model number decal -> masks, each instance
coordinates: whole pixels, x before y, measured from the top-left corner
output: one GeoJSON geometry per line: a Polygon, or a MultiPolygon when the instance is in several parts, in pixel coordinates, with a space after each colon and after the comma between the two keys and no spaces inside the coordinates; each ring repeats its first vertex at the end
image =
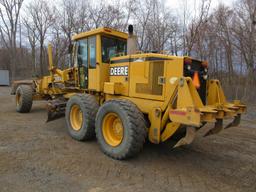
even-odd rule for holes
{"type": "Polygon", "coordinates": [[[110,76],[128,76],[128,66],[121,66],[119,67],[110,67],[110,76]]]}

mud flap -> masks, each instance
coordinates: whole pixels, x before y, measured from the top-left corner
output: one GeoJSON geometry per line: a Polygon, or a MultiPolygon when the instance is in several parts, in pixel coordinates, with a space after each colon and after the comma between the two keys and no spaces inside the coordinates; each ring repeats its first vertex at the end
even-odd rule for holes
{"type": "Polygon", "coordinates": [[[232,127],[238,126],[240,124],[241,118],[241,114],[237,114],[237,116],[235,116],[234,120],[225,127],[225,129],[232,127]]]}
{"type": "Polygon", "coordinates": [[[195,137],[196,133],[196,128],[192,127],[188,127],[190,126],[186,127],[186,135],[177,142],[173,148],[179,147],[179,146],[191,144],[195,137]]]}
{"type": "Polygon", "coordinates": [[[214,128],[210,129],[204,136],[205,137],[211,135],[216,134],[223,130],[223,119],[217,119],[215,123],[215,124],[214,128]]]}

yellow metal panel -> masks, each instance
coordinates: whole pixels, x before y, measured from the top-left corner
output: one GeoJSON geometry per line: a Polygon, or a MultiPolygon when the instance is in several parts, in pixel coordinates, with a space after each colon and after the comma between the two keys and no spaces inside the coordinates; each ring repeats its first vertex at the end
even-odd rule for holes
{"type": "Polygon", "coordinates": [[[96,68],[89,68],[88,73],[88,89],[90,90],[99,91],[103,90],[103,85],[100,83],[101,81],[100,71],[101,67],[100,68],[101,57],[100,52],[101,54],[101,42],[100,35],[97,35],[96,38],[96,68]]]}
{"type": "Polygon", "coordinates": [[[48,46],[48,55],[49,69],[52,80],[53,81],[54,80],[53,77],[53,72],[52,71],[54,67],[53,64],[52,48],[52,46],[50,43],[48,46]]]}
{"type": "Polygon", "coordinates": [[[161,135],[161,142],[164,142],[165,141],[173,135],[180,126],[181,124],[179,123],[171,122],[167,124],[166,127],[161,135]]]}
{"type": "Polygon", "coordinates": [[[104,84],[105,82],[109,82],[110,81],[109,74],[109,64],[103,63],[101,63],[100,66],[100,91],[103,91],[104,89],[104,84]]]}
{"type": "Polygon", "coordinates": [[[120,83],[109,82],[105,82],[104,85],[104,93],[109,94],[121,94],[123,89],[122,84],[120,83]]]}
{"type": "MultiPolygon", "coordinates": [[[[131,62],[130,65],[129,75],[130,77],[130,89],[129,96],[132,97],[138,97],[147,99],[158,100],[163,100],[164,98],[165,84],[161,86],[161,90],[162,94],[158,95],[154,92],[154,87],[158,86],[156,81],[152,80],[155,78],[154,70],[155,69],[151,66],[155,64],[152,62],[131,62]],[[140,91],[137,89],[141,89],[140,91]]],[[[164,69],[164,61],[162,64],[164,69]]],[[[164,72],[163,70],[163,74],[164,76],[164,72]]],[[[161,75],[156,75],[159,76],[161,75]]]]}
{"type": "Polygon", "coordinates": [[[63,95],[64,97],[64,98],[68,99],[75,95],[76,94],[78,94],[74,92],[72,93],[67,93],[63,95]]]}
{"type": "Polygon", "coordinates": [[[99,86],[100,91],[103,91],[104,89],[104,82],[109,82],[109,64],[107,63],[102,63],[102,54],[101,45],[102,47],[101,42],[101,35],[98,35],[96,36],[97,40],[97,48],[98,48],[96,53],[97,57],[97,65],[99,65],[99,72],[98,76],[99,76],[98,78],[100,85],[99,84],[100,88],[99,86]]]}
{"type": "Polygon", "coordinates": [[[114,83],[112,82],[105,82],[104,85],[104,93],[109,94],[114,94],[114,83]]]}
{"type": "Polygon", "coordinates": [[[109,66],[110,68],[109,70],[110,76],[109,75],[110,82],[119,83],[119,88],[120,94],[125,95],[123,96],[128,96],[129,90],[129,79],[130,75],[129,64],[128,62],[124,63],[116,64],[112,64],[109,66]],[[122,74],[117,70],[124,67],[128,67],[128,76],[122,74]],[[113,70],[118,73],[115,74],[112,74],[110,71],[111,70],[113,70]],[[121,75],[117,75],[120,73],[121,75]]]}
{"type": "MultiPolygon", "coordinates": [[[[171,57],[171,60],[164,61],[166,62],[166,76],[167,80],[166,78],[167,85],[171,85],[173,81],[173,78],[179,78],[183,76],[183,58],[179,57],[171,57]]],[[[165,88],[168,89],[168,86],[165,88]]]]}
{"type": "Polygon", "coordinates": [[[187,83],[190,91],[191,96],[193,99],[195,107],[200,108],[202,108],[204,106],[198,92],[193,84],[192,80],[190,79],[192,78],[186,78],[187,83]]]}
{"type": "Polygon", "coordinates": [[[149,118],[151,123],[151,127],[149,129],[149,140],[153,143],[157,144],[160,143],[160,135],[161,117],[162,113],[160,108],[153,108],[149,114],[149,118]]]}
{"type": "Polygon", "coordinates": [[[224,104],[226,103],[226,99],[223,91],[219,81],[217,80],[211,80],[207,82],[207,93],[208,91],[207,101],[209,105],[224,104]]]}
{"type": "Polygon", "coordinates": [[[88,89],[91,90],[100,91],[100,83],[98,77],[99,77],[98,73],[99,75],[99,67],[96,67],[96,69],[89,69],[88,72],[88,89]]]}
{"type": "Polygon", "coordinates": [[[174,93],[176,93],[177,85],[179,82],[179,78],[183,76],[183,58],[179,57],[172,57],[172,60],[166,61],[165,75],[166,79],[165,94],[166,92],[163,106],[161,108],[164,112],[167,107],[168,104],[172,101],[173,101],[174,93]]]}
{"type": "Polygon", "coordinates": [[[152,111],[153,108],[160,108],[158,107],[162,106],[163,102],[155,100],[151,100],[140,98],[135,98],[123,96],[113,95],[108,95],[108,94],[105,96],[106,100],[115,99],[125,99],[129,100],[138,106],[138,107],[143,113],[148,114],[152,111]]]}
{"type": "Polygon", "coordinates": [[[125,56],[115,57],[111,59],[111,61],[115,61],[125,59],[130,59],[134,60],[138,59],[140,60],[144,60],[149,57],[155,57],[164,59],[168,60],[172,59],[170,60],[183,60],[184,57],[174,56],[161,54],[153,53],[140,53],[136,54],[128,55],[125,56]]]}
{"type": "Polygon", "coordinates": [[[201,124],[201,116],[200,111],[196,110],[195,109],[195,108],[190,107],[186,108],[170,109],[169,116],[172,122],[182,123],[182,124],[194,126],[199,127],[201,124]]]}
{"type": "Polygon", "coordinates": [[[36,100],[44,100],[43,95],[38,94],[34,94],[36,95],[33,95],[33,101],[36,100]]]}
{"type": "Polygon", "coordinates": [[[195,107],[194,103],[193,99],[189,90],[189,88],[185,78],[180,78],[179,80],[178,95],[177,104],[177,108],[195,107]]]}
{"type": "Polygon", "coordinates": [[[203,106],[203,104],[199,95],[197,91],[192,82],[191,78],[187,77],[188,78],[180,78],[179,81],[178,93],[177,106],[178,108],[191,107],[202,108],[203,106]]]}

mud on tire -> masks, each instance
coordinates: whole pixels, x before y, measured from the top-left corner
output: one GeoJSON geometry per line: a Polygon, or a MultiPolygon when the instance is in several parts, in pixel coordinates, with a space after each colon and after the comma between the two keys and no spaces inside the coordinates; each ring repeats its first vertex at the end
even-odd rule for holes
{"type": "Polygon", "coordinates": [[[101,149],[105,154],[115,159],[121,160],[129,158],[135,155],[142,150],[145,139],[147,134],[146,125],[143,113],[138,109],[136,105],[129,101],[119,99],[121,100],[112,100],[108,101],[101,106],[97,114],[96,121],[96,136],[101,149]],[[114,114],[119,117],[122,123],[123,131],[123,136],[121,142],[117,146],[113,146],[108,143],[104,136],[103,131],[104,127],[103,123],[105,122],[104,119],[108,114],[114,114]]]}
{"type": "Polygon", "coordinates": [[[32,86],[26,85],[19,85],[17,89],[16,90],[16,111],[22,113],[26,113],[30,112],[31,108],[32,108],[33,98],[33,91],[31,87],[32,86]]]}

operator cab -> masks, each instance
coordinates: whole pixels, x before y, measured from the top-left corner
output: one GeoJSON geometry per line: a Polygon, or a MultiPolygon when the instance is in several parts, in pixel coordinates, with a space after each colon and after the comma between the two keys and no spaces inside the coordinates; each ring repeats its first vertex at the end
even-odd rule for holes
{"type": "Polygon", "coordinates": [[[107,28],[99,28],[91,31],[78,34],[73,37],[74,42],[73,53],[73,61],[74,67],[78,67],[78,77],[79,87],[84,89],[88,89],[98,91],[103,91],[103,86],[101,82],[107,81],[109,77],[107,77],[105,72],[109,69],[109,63],[111,58],[116,56],[127,55],[127,42],[128,34],[124,33],[107,28]]]}

